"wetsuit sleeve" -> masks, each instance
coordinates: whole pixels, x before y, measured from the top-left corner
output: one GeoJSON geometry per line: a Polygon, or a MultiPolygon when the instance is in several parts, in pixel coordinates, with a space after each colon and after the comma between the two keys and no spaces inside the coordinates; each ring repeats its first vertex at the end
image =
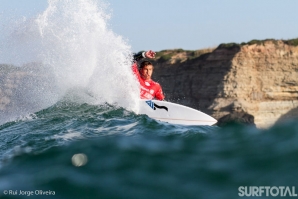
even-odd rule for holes
{"type": "Polygon", "coordinates": [[[132,68],[133,73],[139,78],[140,75],[138,69],[137,63],[135,63],[137,62],[133,63],[132,68]]]}
{"type": "Polygon", "coordinates": [[[156,94],[155,93],[155,98],[159,100],[164,100],[165,97],[162,90],[161,86],[158,84],[158,88],[156,94]]]}
{"type": "Polygon", "coordinates": [[[133,57],[134,61],[138,61],[146,57],[144,57],[144,52],[142,51],[138,53],[133,55],[133,57]]]}

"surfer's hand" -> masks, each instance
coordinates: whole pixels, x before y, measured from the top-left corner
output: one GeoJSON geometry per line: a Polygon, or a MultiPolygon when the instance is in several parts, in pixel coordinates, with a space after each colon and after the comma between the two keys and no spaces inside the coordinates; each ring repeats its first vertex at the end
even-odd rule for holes
{"type": "Polygon", "coordinates": [[[150,50],[146,52],[145,53],[146,58],[152,58],[150,59],[155,58],[155,54],[156,54],[154,51],[150,50]]]}

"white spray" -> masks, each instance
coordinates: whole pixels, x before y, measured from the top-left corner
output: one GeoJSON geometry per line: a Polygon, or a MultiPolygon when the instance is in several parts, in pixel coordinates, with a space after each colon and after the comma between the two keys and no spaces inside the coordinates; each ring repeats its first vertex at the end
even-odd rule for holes
{"type": "Polygon", "coordinates": [[[88,0],[49,0],[47,9],[41,14],[34,19],[23,19],[18,22],[11,33],[10,37],[5,39],[6,43],[1,49],[0,62],[21,65],[28,64],[31,71],[39,71],[37,80],[33,81],[34,77],[32,76],[14,91],[22,101],[29,101],[34,103],[23,103],[18,105],[14,101],[14,107],[18,107],[17,113],[22,114],[39,110],[47,107],[55,103],[63,97],[71,90],[76,92],[76,96],[81,95],[85,97],[87,103],[105,103],[116,104],[130,110],[136,110],[139,94],[139,89],[131,70],[131,51],[130,47],[122,38],[107,27],[107,21],[110,17],[105,11],[106,7],[104,3],[100,1],[88,0]],[[42,71],[42,78],[39,72],[42,71]],[[93,96],[89,98],[85,96],[93,96]]]}

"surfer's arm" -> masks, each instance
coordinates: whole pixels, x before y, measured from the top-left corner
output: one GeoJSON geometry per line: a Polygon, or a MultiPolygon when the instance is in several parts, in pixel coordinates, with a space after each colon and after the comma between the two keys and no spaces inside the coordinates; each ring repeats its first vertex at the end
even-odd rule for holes
{"type": "Polygon", "coordinates": [[[137,62],[133,63],[132,68],[133,73],[138,76],[137,77],[141,76],[140,75],[138,69],[137,63],[135,63],[137,62]]]}
{"type": "Polygon", "coordinates": [[[146,58],[145,52],[146,54],[145,50],[143,53],[142,51],[138,53],[133,55],[133,59],[134,61],[138,61],[144,58],[146,58]]]}
{"type": "Polygon", "coordinates": [[[133,55],[133,57],[134,61],[138,61],[144,58],[151,58],[151,59],[155,58],[155,54],[156,54],[154,51],[150,50],[148,51],[143,51],[142,53],[142,51],[138,53],[133,55]]]}
{"type": "Polygon", "coordinates": [[[155,97],[157,100],[163,101],[165,97],[164,96],[162,92],[161,93],[157,93],[155,97]]]}
{"type": "Polygon", "coordinates": [[[158,84],[158,89],[155,95],[155,98],[159,100],[164,100],[165,97],[162,90],[161,86],[158,84]]]}

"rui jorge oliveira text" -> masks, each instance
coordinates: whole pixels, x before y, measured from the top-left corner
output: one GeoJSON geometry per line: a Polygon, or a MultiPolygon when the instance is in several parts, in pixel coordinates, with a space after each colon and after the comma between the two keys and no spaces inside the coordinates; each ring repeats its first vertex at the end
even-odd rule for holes
{"type": "Polygon", "coordinates": [[[47,195],[51,196],[49,195],[55,195],[55,191],[47,190],[48,191],[42,190],[27,191],[23,190],[4,190],[3,193],[5,195],[11,195],[26,196],[41,195],[45,196],[47,195]]]}

